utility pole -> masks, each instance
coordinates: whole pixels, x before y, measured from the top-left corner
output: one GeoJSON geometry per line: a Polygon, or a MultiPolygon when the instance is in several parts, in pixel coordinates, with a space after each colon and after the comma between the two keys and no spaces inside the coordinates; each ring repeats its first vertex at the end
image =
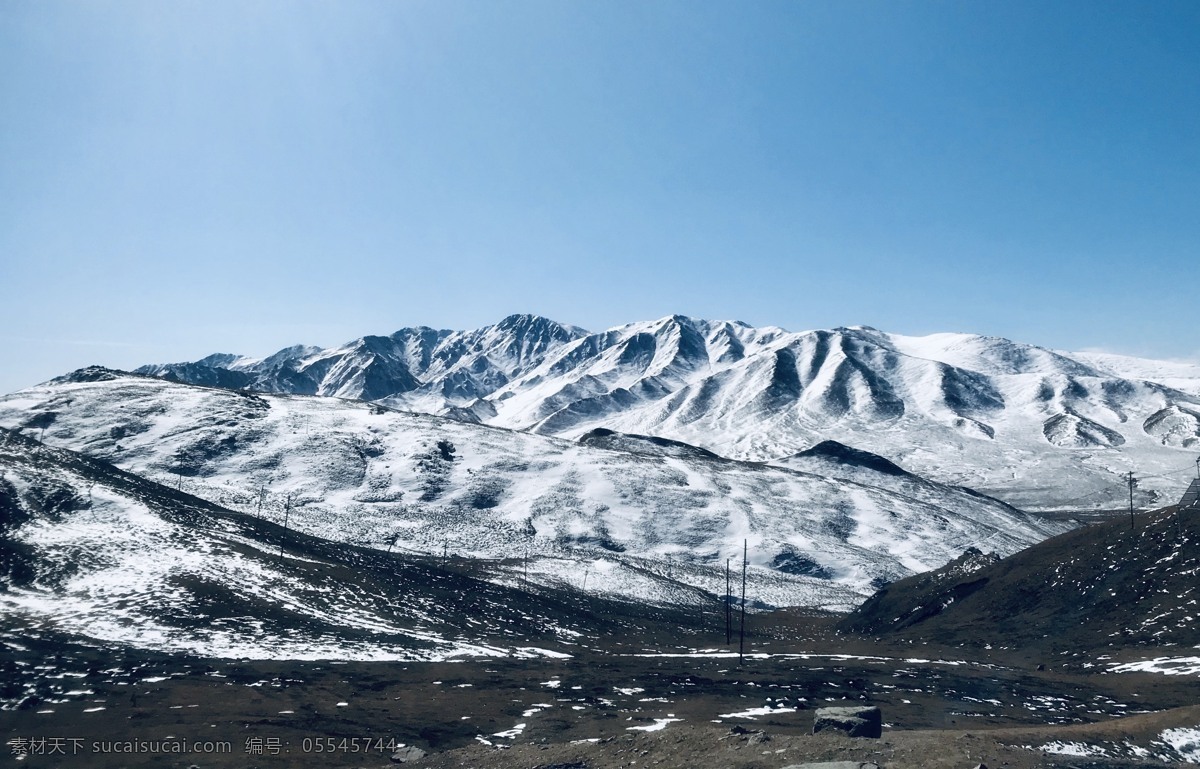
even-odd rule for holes
{"type": "Polygon", "coordinates": [[[284,540],[286,536],[290,514],[291,492],[287,494],[285,505],[285,520],[283,526],[283,531],[281,535],[281,542],[280,546],[279,559],[282,560],[284,552],[284,540]]]}
{"type": "Polygon", "coordinates": [[[743,663],[744,651],[745,627],[746,599],[746,583],[747,563],[748,545],[747,540],[744,540],[743,564],[742,575],[741,608],[740,622],[739,645],[739,666],[743,663]]]}
{"type": "Polygon", "coordinates": [[[1129,507],[1131,526],[1131,530],[1134,529],[1134,518],[1133,493],[1138,484],[1138,480],[1134,476],[1133,472],[1129,471],[1126,478],[1129,489],[1129,507]]]}
{"type": "Polygon", "coordinates": [[[725,577],[725,584],[726,590],[724,598],[725,608],[725,618],[726,640],[727,646],[731,645],[731,615],[732,611],[731,602],[732,598],[731,591],[731,580],[730,563],[731,559],[727,558],[726,562],[725,577]]]}
{"type": "Polygon", "coordinates": [[[174,453],[174,458],[176,462],[177,484],[177,491],[180,491],[182,487],[182,477],[185,459],[187,458],[187,453],[182,447],[174,453]]]}

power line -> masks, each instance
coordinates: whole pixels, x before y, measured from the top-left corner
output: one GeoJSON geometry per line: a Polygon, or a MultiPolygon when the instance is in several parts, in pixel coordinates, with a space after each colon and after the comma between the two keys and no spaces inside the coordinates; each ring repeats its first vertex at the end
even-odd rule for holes
{"type": "MultiPolygon", "coordinates": [[[[1137,479],[1138,482],[1143,481],[1176,476],[1183,472],[1196,472],[1200,479],[1200,458],[1198,458],[1194,465],[1190,463],[1186,466],[1168,471],[1162,474],[1143,476],[1137,479]]],[[[1106,494],[1111,495],[1117,492],[1115,488],[1103,488],[1084,495],[1061,502],[1062,506],[1072,505],[1097,496],[1106,494]]],[[[1128,484],[1128,479],[1132,471],[1121,476],[1124,483],[1128,484]]]]}
{"type": "Polygon", "coordinates": [[[1144,480],[1160,478],[1166,478],[1186,472],[1190,474],[1194,468],[1198,478],[1200,475],[1200,457],[1195,462],[1174,470],[1169,470],[1161,474],[1146,476],[1142,478],[1144,480]]]}
{"type": "Polygon", "coordinates": [[[725,572],[725,612],[726,642],[727,646],[731,645],[731,635],[732,623],[731,619],[732,609],[731,603],[732,599],[731,592],[731,582],[730,563],[731,559],[727,557],[725,572]]]}

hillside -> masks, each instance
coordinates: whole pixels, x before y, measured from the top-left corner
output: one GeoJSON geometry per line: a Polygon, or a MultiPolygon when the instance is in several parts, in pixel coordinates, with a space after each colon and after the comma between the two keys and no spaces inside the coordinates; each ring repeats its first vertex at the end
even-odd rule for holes
{"type": "MultiPolygon", "coordinates": [[[[725,561],[741,557],[743,539],[749,541],[751,594],[759,603],[848,609],[885,582],[943,564],[972,544],[1010,553],[1067,528],[971,492],[912,478],[910,490],[870,485],[870,479],[842,480],[779,467],[721,459],[692,447],[633,436],[595,434],[576,442],[389,409],[374,404],[329,398],[253,394],[91,369],[0,399],[0,426],[36,431],[48,444],[75,450],[217,504],[335,542],[398,552],[494,559],[531,558],[528,580],[585,586],[593,593],[671,603],[695,601],[695,590],[723,594],[725,561]]],[[[520,571],[495,576],[510,585],[526,578],[523,564],[520,571]]]]}
{"type": "Polygon", "coordinates": [[[614,606],[567,596],[538,595],[493,584],[486,572],[362,548],[315,538],[217,505],[122,471],[103,461],[42,445],[8,430],[0,433],[0,610],[3,639],[21,645],[42,637],[81,637],[109,645],[211,657],[270,659],[432,660],[463,656],[558,656],[585,632],[624,624],[614,606]]]}
{"type": "Polygon", "coordinates": [[[1136,515],[1133,527],[1127,517],[1066,532],[1002,559],[973,550],[935,571],[906,578],[881,589],[840,624],[846,631],[877,636],[896,637],[959,645],[1037,649],[1047,654],[1095,655],[1115,649],[1175,647],[1186,657],[1200,642],[1200,511],[1168,509],[1136,515]]]}

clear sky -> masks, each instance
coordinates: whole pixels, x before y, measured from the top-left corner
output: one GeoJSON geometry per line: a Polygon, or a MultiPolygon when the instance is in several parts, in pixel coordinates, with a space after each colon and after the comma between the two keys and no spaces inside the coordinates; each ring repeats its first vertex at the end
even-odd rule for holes
{"type": "Polygon", "coordinates": [[[592,329],[677,313],[801,329],[864,324],[905,334],[968,330],[1066,349],[1098,348],[1160,357],[1200,357],[1200,2],[838,1],[728,2],[698,0],[277,2],[64,2],[0,2],[0,391],[7,392],[93,362],[117,367],[196,358],[215,351],[262,355],[296,342],[329,345],[410,325],[473,329],[514,312],[533,312],[592,329]]]}

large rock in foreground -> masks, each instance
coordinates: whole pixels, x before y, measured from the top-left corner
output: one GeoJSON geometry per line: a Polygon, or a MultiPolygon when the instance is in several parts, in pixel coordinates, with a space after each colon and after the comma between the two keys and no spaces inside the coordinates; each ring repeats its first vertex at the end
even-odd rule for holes
{"type": "Polygon", "coordinates": [[[816,710],[813,733],[829,730],[841,731],[852,737],[880,738],[882,733],[882,718],[880,708],[873,706],[863,707],[829,707],[816,710]]]}

